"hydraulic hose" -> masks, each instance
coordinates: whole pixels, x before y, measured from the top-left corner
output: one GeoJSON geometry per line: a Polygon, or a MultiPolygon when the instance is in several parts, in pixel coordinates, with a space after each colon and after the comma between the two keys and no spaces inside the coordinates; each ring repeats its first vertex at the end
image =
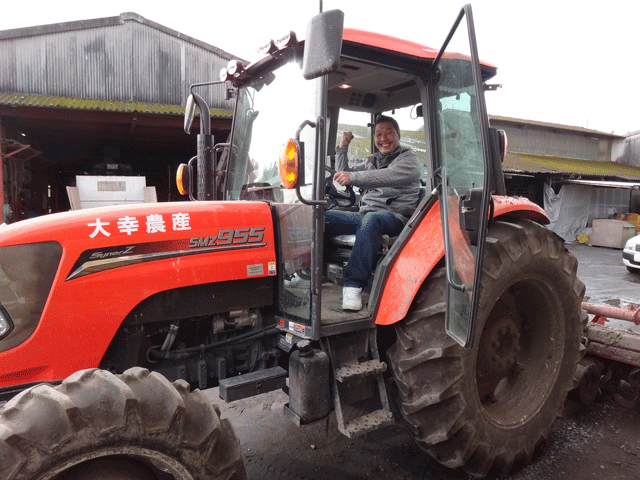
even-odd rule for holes
{"type": "Polygon", "coordinates": [[[163,352],[170,350],[176,338],[179,327],[179,322],[170,325],[168,334],[161,348],[163,352]]]}
{"type": "Polygon", "coordinates": [[[218,342],[206,345],[204,344],[175,351],[163,351],[162,347],[158,348],[158,346],[151,347],[148,351],[148,358],[152,357],[156,359],[169,360],[178,360],[187,358],[197,354],[201,355],[208,351],[221,348],[234,343],[243,343],[276,334],[277,332],[275,324],[257,331],[250,332],[218,342]]]}

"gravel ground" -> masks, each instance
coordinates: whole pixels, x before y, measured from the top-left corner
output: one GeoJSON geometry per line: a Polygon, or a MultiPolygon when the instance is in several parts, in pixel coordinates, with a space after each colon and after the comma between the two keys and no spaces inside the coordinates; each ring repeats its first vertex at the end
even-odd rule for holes
{"type": "MultiPolygon", "coordinates": [[[[442,480],[469,479],[465,473],[444,468],[421,451],[401,426],[392,426],[356,439],[348,439],[337,432],[334,418],[330,419],[328,433],[324,424],[299,429],[282,415],[282,407],[288,400],[282,392],[272,392],[264,395],[222,406],[223,416],[231,419],[242,446],[249,479],[306,479],[310,480],[331,479],[383,479],[416,480],[425,479],[442,480]]],[[[557,421],[546,444],[536,455],[532,463],[506,478],[513,480],[544,480],[557,479],[567,476],[572,479],[587,479],[598,478],[610,480],[640,479],[640,417],[637,410],[626,410],[610,399],[603,399],[585,408],[567,401],[565,415],[557,421]]],[[[214,398],[218,390],[212,389],[207,392],[214,398]]]]}

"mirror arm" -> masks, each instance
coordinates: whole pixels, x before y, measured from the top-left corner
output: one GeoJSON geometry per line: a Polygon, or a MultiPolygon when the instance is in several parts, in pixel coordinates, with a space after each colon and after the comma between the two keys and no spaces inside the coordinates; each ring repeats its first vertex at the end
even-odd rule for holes
{"type": "Polygon", "coordinates": [[[189,169],[190,181],[189,187],[188,190],[188,195],[191,201],[196,201],[196,198],[194,198],[193,193],[193,185],[194,181],[193,170],[193,165],[192,167],[193,162],[197,160],[197,156],[195,156],[191,158],[187,164],[187,168],[189,169]]]}
{"type": "Polygon", "coordinates": [[[306,126],[310,126],[312,128],[316,128],[317,124],[316,123],[309,120],[304,120],[301,125],[297,128],[295,136],[295,140],[299,143],[300,143],[300,136],[302,131],[306,126]]]}
{"type": "Polygon", "coordinates": [[[210,134],[211,129],[210,124],[210,112],[209,107],[206,101],[199,95],[195,93],[191,93],[196,104],[200,111],[200,134],[210,134]]]}
{"type": "Polygon", "coordinates": [[[300,187],[298,185],[295,190],[297,196],[301,203],[311,206],[322,206],[326,208],[329,206],[329,202],[325,200],[313,201],[315,200],[308,200],[303,197],[300,191],[300,187]]]}

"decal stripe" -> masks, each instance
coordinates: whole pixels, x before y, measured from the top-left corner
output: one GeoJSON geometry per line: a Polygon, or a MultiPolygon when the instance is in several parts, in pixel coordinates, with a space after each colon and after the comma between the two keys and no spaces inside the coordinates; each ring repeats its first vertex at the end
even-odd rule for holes
{"type": "Polygon", "coordinates": [[[82,263],[71,271],[65,281],[67,281],[91,274],[124,266],[176,257],[180,257],[221,251],[240,250],[264,247],[267,243],[252,243],[250,244],[245,244],[221,246],[204,247],[188,250],[181,250],[161,252],[145,253],[87,261],[82,263]]]}

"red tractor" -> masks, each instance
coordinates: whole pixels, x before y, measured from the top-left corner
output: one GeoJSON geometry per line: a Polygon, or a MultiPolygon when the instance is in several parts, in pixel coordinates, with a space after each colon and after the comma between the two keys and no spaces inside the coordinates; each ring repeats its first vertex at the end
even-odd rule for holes
{"type": "Polygon", "coordinates": [[[231,89],[237,100],[229,142],[215,144],[209,129],[208,106],[193,85],[184,127],[189,130],[197,106],[201,114],[197,158],[180,168],[180,182],[195,201],[87,209],[22,221],[0,229],[0,392],[8,402],[0,412],[1,479],[94,479],[109,474],[128,479],[165,479],[244,478],[242,455],[232,429],[198,389],[217,386],[226,402],[285,387],[290,397],[283,413],[301,427],[335,414],[339,431],[348,436],[359,435],[401,420],[424,450],[442,464],[478,475],[503,474],[528,461],[550,430],[574,381],[587,315],[580,309],[585,286],[576,278],[577,263],[560,238],[542,226],[549,222],[543,210],[523,198],[506,198],[501,166],[506,139],[490,127],[483,94],[497,68],[478,59],[471,9],[465,5],[440,51],[402,40],[342,27],[343,14],[337,10],[321,13],[310,22],[305,42],[291,34],[268,45],[259,61],[246,66],[236,62],[223,71],[219,86],[231,89]],[[354,131],[353,155],[372,149],[371,126],[382,113],[396,117],[404,128],[402,138],[423,160],[422,191],[419,205],[399,236],[385,241],[361,311],[349,312],[340,309],[342,268],[349,253],[349,238],[324,241],[324,214],[330,208],[352,208],[358,192],[341,192],[330,179],[339,132],[354,131]]]}

